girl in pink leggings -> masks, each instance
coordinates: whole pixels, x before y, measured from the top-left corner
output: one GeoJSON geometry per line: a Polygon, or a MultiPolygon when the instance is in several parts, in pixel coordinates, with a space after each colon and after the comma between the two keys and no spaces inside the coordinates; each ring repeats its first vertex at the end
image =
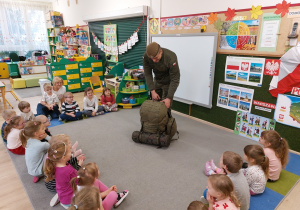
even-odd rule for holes
{"type": "Polygon", "coordinates": [[[95,163],[88,163],[80,168],[77,173],[77,177],[75,177],[71,180],[71,184],[73,189],[74,194],[75,193],[79,191],[84,187],[91,186],[95,186],[99,189],[101,197],[102,201],[103,200],[102,204],[104,208],[104,210],[109,210],[113,207],[118,207],[125,198],[128,195],[129,191],[125,190],[121,193],[117,193],[117,189],[116,185],[114,185],[109,188],[105,185],[98,179],[100,174],[98,167],[95,163]]]}

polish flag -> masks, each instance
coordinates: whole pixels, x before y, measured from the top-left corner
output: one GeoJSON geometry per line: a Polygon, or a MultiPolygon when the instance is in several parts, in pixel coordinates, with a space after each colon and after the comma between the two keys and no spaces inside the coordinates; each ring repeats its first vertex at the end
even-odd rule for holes
{"type": "Polygon", "coordinates": [[[226,70],[239,70],[239,67],[240,63],[239,62],[231,61],[227,62],[226,60],[226,70]]]}
{"type": "Polygon", "coordinates": [[[270,92],[272,96],[277,97],[279,93],[280,94],[281,94],[292,91],[293,87],[300,87],[300,46],[296,46],[287,51],[284,55],[280,58],[281,62],[278,76],[273,76],[272,80],[270,84],[269,91],[270,92]]]}

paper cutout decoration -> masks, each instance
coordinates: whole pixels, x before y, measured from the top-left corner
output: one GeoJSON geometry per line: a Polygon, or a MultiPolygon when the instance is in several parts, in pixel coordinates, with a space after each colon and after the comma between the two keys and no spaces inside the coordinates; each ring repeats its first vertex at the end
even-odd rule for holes
{"type": "Polygon", "coordinates": [[[265,64],[265,69],[264,74],[267,75],[274,76],[278,76],[280,67],[280,60],[266,59],[265,64]]]}
{"type": "Polygon", "coordinates": [[[209,24],[214,24],[215,21],[217,21],[218,17],[217,18],[217,13],[211,13],[209,17],[208,16],[209,24]]]}
{"type": "Polygon", "coordinates": [[[215,23],[214,22],[215,29],[219,30],[217,31],[221,30],[223,25],[223,20],[222,22],[220,18],[219,17],[215,23]]]}
{"type": "Polygon", "coordinates": [[[233,19],[232,18],[236,15],[235,13],[235,9],[228,8],[227,12],[225,12],[226,20],[224,21],[228,21],[233,19]]]}
{"type": "Polygon", "coordinates": [[[274,13],[278,15],[279,15],[280,13],[282,18],[287,12],[288,14],[289,8],[291,3],[286,4],[288,3],[284,0],[283,0],[282,4],[278,3],[277,5],[276,3],[276,7],[277,9],[274,13]]]}
{"type": "Polygon", "coordinates": [[[250,10],[251,14],[251,19],[258,19],[258,16],[262,15],[263,13],[262,9],[261,11],[261,6],[256,6],[258,7],[252,6],[252,10],[250,10]]]}

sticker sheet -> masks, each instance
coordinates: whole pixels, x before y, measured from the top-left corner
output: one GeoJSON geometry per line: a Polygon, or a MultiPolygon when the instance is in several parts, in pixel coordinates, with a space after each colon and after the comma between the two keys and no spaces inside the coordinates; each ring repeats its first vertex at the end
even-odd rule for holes
{"type": "Polygon", "coordinates": [[[218,95],[217,106],[227,109],[234,110],[232,111],[242,110],[246,112],[251,112],[251,108],[254,92],[254,91],[255,90],[246,88],[229,85],[221,83],[219,85],[218,95]]]}
{"type": "Polygon", "coordinates": [[[253,140],[258,141],[262,131],[269,130],[275,130],[275,126],[276,124],[275,120],[256,115],[247,112],[241,111],[237,111],[236,120],[234,131],[235,134],[243,136],[249,138],[253,140]]]}
{"type": "Polygon", "coordinates": [[[225,72],[225,81],[228,82],[254,86],[262,86],[263,75],[264,71],[265,62],[265,58],[243,57],[229,56],[228,55],[226,59],[225,72]]]}

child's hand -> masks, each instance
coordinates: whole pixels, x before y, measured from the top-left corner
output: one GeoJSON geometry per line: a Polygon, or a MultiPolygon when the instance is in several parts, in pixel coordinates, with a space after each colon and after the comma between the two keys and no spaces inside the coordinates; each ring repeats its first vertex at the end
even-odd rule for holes
{"type": "Polygon", "coordinates": [[[84,159],[82,158],[78,158],[78,165],[82,166],[83,163],[85,158],[84,159]]]}
{"type": "Polygon", "coordinates": [[[117,188],[116,185],[114,185],[108,189],[110,189],[110,191],[114,191],[117,192],[117,188]]]}
{"type": "Polygon", "coordinates": [[[70,116],[75,117],[75,114],[71,113],[70,116]]]}
{"type": "Polygon", "coordinates": [[[79,161],[82,160],[83,162],[86,158],[84,154],[80,154],[82,155],[77,156],[77,160],[79,161]]]}
{"type": "Polygon", "coordinates": [[[107,105],[110,106],[112,105],[111,102],[107,102],[107,105]]]}
{"type": "Polygon", "coordinates": [[[94,116],[96,115],[96,112],[94,110],[91,115],[94,116]]]}
{"type": "Polygon", "coordinates": [[[216,199],[207,192],[207,197],[206,195],[207,201],[210,203],[208,204],[213,204],[215,200],[216,199]]]}

